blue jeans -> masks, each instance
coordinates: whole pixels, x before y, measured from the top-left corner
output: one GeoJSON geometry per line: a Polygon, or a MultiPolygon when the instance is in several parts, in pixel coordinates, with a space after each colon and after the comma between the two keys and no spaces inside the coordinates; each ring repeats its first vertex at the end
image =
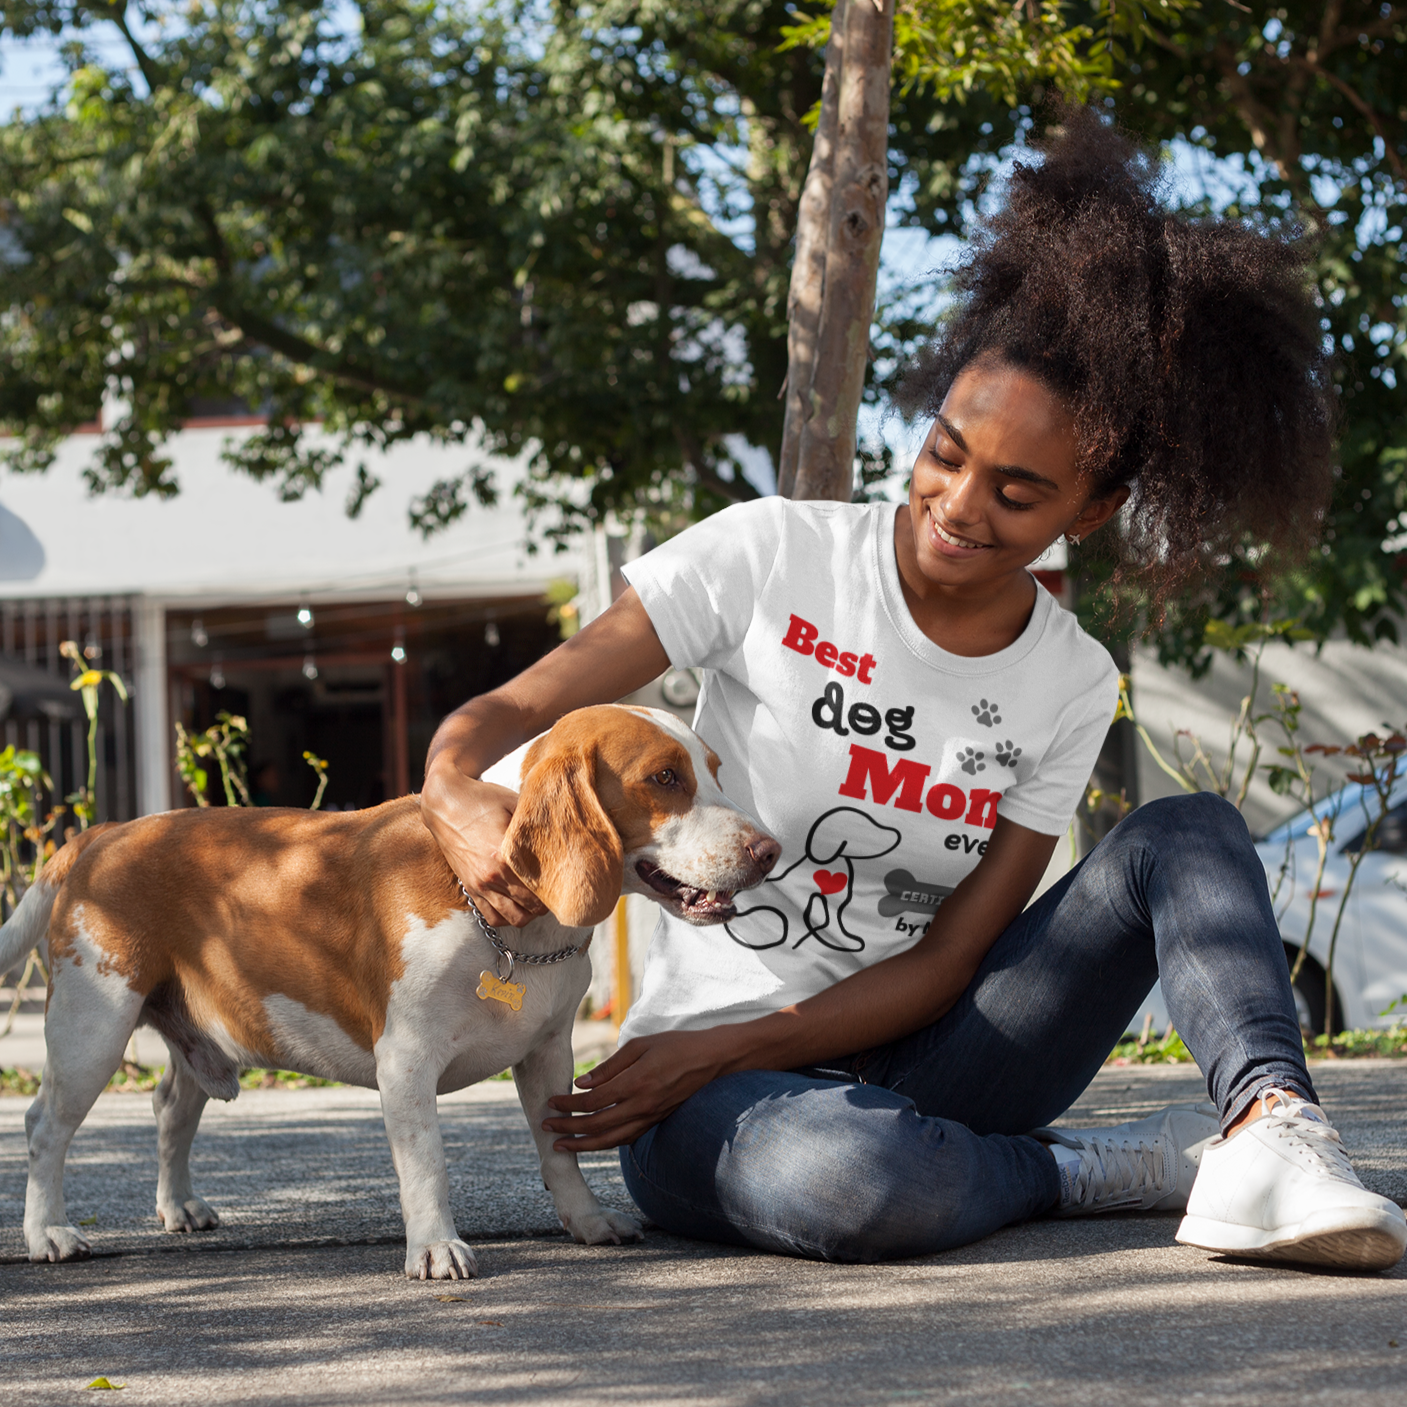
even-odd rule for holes
{"type": "Polygon", "coordinates": [[[1289,1087],[1313,1098],[1283,949],[1261,864],[1239,812],[1210,793],[1149,802],[1120,823],[1080,865],[1012,922],[992,947],[962,998],[936,1023],[883,1046],[797,1072],[751,1070],[717,1079],[620,1153],[629,1193],[653,1222],[676,1234],[817,1259],[866,1262],[934,1253],[973,1242],[1003,1226],[1048,1212],[1060,1200],[1055,1161],[1045,1147],[1024,1133],[1058,1118],[1082,1094],[1160,976],[1171,1019],[1205,1075],[1225,1127],[1266,1087],[1289,1087]]]}

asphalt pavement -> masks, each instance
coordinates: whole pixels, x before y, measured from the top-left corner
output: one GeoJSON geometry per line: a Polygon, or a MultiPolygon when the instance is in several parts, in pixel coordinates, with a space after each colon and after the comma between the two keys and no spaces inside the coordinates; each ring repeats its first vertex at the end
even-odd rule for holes
{"type": "MultiPolygon", "coordinates": [[[[24,1098],[0,1099],[0,1377],[6,1402],[60,1405],[90,1398],[84,1386],[100,1374],[120,1385],[129,1404],[558,1403],[702,1404],[907,1402],[1128,1404],[1313,1402],[1400,1403],[1407,1378],[1407,1273],[1337,1275],[1233,1262],[1174,1244],[1175,1217],[1127,1216],[1029,1223],[947,1255],[884,1266],[831,1266],[688,1242],[652,1230],[642,1246],[578,1248],[560,1234],[510,1082],[491,1082],[440,1100],[459,1231],[476,1245],[482,1278],[460,1283],[406,1283],[396,1188],[375,1093],[351,1089],[246,1091],[232,1105],[209,1105],[193,1155],[197,1189],[222,1215],[216,1232],[167,1236],[154,1224],[155,1136],[148,1097],[104,1095],[75,1139],[67,1170],[70,1215],[87,1226],[95,1258],[80,1264],[30,1266],[23,1258],[24,1098]]],[[[1367,1184],[1407,1203],[1407,1062],[1321,1063],[1315,1077],[1367,1184]]],[[[1106,1068],[1066,1123],[1110,1123],[1201,1092],[1200,1078],[1189,1067],[1106,1068]]],[[[630,1206],[612,1156],[584,1158],[587,1177],[609,1205],[630,1206]]]]}

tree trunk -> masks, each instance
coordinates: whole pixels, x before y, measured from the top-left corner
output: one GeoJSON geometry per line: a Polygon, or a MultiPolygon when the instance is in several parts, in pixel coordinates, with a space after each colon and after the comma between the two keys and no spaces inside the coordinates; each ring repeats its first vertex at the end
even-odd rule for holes
{"type": "Polygon", "coordinates": [[[796,253],[789,295],[789,359],[783,439],[778,476],[778,492],[791,498],[849,501],[853,493],[857,417],[867,365],[887,195],[889,103],[894,0],[836,0],[828,46],[819,122],[798,218],[796,253]]]}

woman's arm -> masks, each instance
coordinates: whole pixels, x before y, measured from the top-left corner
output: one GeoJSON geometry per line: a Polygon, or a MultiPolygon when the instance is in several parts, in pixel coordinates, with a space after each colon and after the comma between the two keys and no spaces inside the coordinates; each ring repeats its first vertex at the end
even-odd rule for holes
{"type": "Polygon", "coordinates": [[[931,1024],[952,1007],[966,989],[990,947],[1027,904],[1048,863],[1058,837],[1041,834],[999,817],[984,857],[941,906],[924,936],[909,950],[872,965],[812,997],[759,1019],[697,1031],[671,1032],[632,1040],[577,1083],[589,1092],[550,1100],[564,1117],[546,1120],[543,1127],[565,1136],[555,1145],[562,1151],[582,1151],[627,1144],[668,1115],[709,1080],[743,1069],[791,1069],[873,1047],[931,1024]]]}
{"type": "Polygon", "coordinates": [[[617,700],[655,679],[670,663],[634,588],[630,588],[599,618],[508,683],[463,705],[443,721],[431,741],[420,802],[421,814],[455,872],[475,898],[480,910],[491,925],[520,926],[546,911],[536,897],[499,858],[499,850],[517,798],[513,791],[477,780],[484,770],[575,708],[617,700]]]}

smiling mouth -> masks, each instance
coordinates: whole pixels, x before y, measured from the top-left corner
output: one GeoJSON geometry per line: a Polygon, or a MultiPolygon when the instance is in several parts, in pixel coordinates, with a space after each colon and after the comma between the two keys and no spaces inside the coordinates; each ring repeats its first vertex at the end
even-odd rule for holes
{"type": "Polygon", "coordinates": [[[929,518],[937,537],[955,547],[966,549],[982,549],[990,547],[990,545],[965,539],[947,531],[939,524],[930,509],[929,518]]]}
{"type": "Polygon", "coordinates": [[[678,907],[681,915],[689,918],[722,921],[734,917],[736,912],[733,904],[734,890],[705,890],[676,879],[649,861],[642,859],[637,862],[636,869],[641,880],[663,899],[678,907]]]}

